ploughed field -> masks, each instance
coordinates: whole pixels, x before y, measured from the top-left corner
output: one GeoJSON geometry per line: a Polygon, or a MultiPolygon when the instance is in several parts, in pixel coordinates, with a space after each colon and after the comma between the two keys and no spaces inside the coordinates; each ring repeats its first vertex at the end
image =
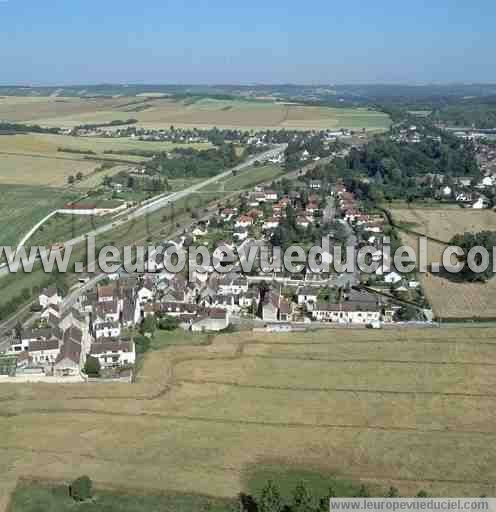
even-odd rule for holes
{"type": "Polygon", "coordinates": [[[0,447],[0,497],[9,496],[20,477],[65,481],[87,473],[98,486],[155,492],[174,491],[229,497],[247,488],[247,470],[273,463],[296,468],[309,468],[372,486],[397,486],[404,495],[415,494],[420,488],[436,495],[490,495],[496,491],[495,405],[496,401],[496,329],[484,328],[432,329],[358,330],[328,330],[302,334],[237,333],[217,336],[207,345],[201,334],[196,347],[195,336],[174,346],[175,334],[168,338],[169,347],[148,353],[136,384],[39,385],[1,384],[0,447]]]}

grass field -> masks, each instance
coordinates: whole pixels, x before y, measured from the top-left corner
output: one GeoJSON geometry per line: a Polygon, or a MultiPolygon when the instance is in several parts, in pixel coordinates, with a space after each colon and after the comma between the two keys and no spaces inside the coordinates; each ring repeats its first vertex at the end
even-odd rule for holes
{"type": "Polygon", "coordinates": [[[178,345],[148,353],[135,385],[1,385],[0,497],[14,490],[19,477],[66,481],[86,473],[102,488],[142,489],[142,493],[180,492],[229,497],[253,487],[253,470],[266,471],[275,465],[301,470],[307,468],[336,478],[386,487],[394,484],[405,495],[415,494],[422,488],[435,495],[492,495],[496,490],[495,407],[496,329],[480,328],[414,329],[374,331],[349,329],[287,335],[240,333],[217,336],[209,346],[178,345]]]}
{"type": "Polygon", "coordinates": [[[179,101],[158,98],[145,100],[139,109],[126,107],[130,98],[92,100],[71,98],[39,98],[35,99],[10,97],[0,101],[0,119],[4,119],[31,122],[47,126],[72,127],[78,125],[92,123],[104,123],[114,120],[138,119],[138,125],[147,128],[167,128],[172,124],[177,127],[215,127],[254,129],[275,128],[298,129],[326,129],[347,128],[359,130],[363,128],[374,131],[388,129],[390,122],[389,117],[383,113],[360,108],[336,108],[303,106],[265,101],[219,100],[206,98],[193,101],[189,100],[179,101]]]}
{"type": "Polygon", "coordinates": [[[209,185],[205,187],[205,190],[212,191],[224,191],[229,192],[240,191],[251,188],[257,184],[269,181],[279,177],[284,173],[284,169],[277,165],[263,165],[258,167],[251,167],[244,169],[235,176],[220,182],[209,185]]]}
{"type": "Polygon", "coordinates": [[[0,232],[0,245],[15,245],[26,232],[35,224],[54,209],[62,206],[68,201],[76,197],[74,193],[65,190],[47,187],[21,186],[23,185],[2,185],[0,188],[0,214],[2,218],[2,229],[0,232]]]}
{"type": "MultiPolygon", "coordinates": [[[[446,319],[469,318],[484,319],[496,317],[496,279],[492,279],[486,283],[466,283],[449,280],[437,274],[430,274],[421,275],[421,281],[428,299],[436,317],[446,319]]],[[[465,232],[475,232],[496,229],[496,213],[490,210],[427,208],[413,208],[409,209],[396,209],[392,211],[395,221],[403,224],[413,231],[430,236],[440,241],[447,242],[455,235],[465,232]]],[[[442,252],[447,245],[429,239],[427,246],[428,251],[427,258],[428,263],[441,262],[442,252]]],[[[402,231],[401,235],[404,243],[411,246],[416,250],[418,246],[418,235],[402,231]]]]}

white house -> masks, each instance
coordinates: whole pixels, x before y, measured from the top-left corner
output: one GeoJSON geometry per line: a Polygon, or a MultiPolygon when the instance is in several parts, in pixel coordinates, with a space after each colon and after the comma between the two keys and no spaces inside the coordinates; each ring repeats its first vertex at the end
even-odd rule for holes
{"type": "Polygon", "coordinates": [[[121,330],[120,324],[116,322],[100,322],[94,324],[93,328],[94,330],[94,334],[96,339],[105,338],[116,338],[120,336],[121,330]]]}
{"type": "Polygon", "coordinates": [[[264,222],[264,223],[262,227],[263,230],[271,230],[277,228],[279,225],[279,220],[273,217],[268,219],[264,222]]]}
{"type": "Polygon", "coordinates": [[[253,225],[253,218],[249,216],[245,215],[241,215],[237,220],[235,224],[236,229],[237,228],[246,228],[253,225]]]}
{"type": "Polygon", "coordinates": [[[153,300],[154,296],[153,288],[150,284],[146,284],[138,290],[137,295],[137,300],[140,304],[144,304],[153,300]]]}
{"type": "Polygon", "coordinates": [[[220,331],[226,329],[229,325],[229,312],[225,310],[215,308],[207,310],[206,314],[199,319],[194,321],[191,325],[191,329],[193,332],[214,331],[220,331]]]}
{"type": "Polygon", "coordinates": [[[49,340],[32,342],[29,347],[29,353],[34,363],[37,365],[47,366],[54,363],[59,355],[60,351],[59,340],[55,339],[49,340]]]}
{"type": "Polygon", "coordinates": [[[219,281],[218,286],[218,294],[223,295],[239,295],[248,292],[248,282],[246,278],[240,277],[232,277],[226,276],[223,280],[219,281]]]}
{"type": "Polygon", "coordinates": [[[447,197],[451,195],[452,193],[452,188],[449,186],[444,186],[441,190],[441,194],[445,197],[447,197]]]}
{"type": "Polygon", "coordinates": [[[312,316],[313,320],[321,322],[326,322],[350,324],[368,324],[381,320],[381,313],[379,308],[371,304],[362,308],[345,302],[341,304],[334,304],[320,303],[315,306],[312,312],[312,316]]]}
{"type": "Polygon", "coordinates": [[[62,302],[62,297],[58,293],[57,289],[54,287],[50,287],[42,290],[39,296],[39,303],[41,307],[46,308],[49,304],[58,305],[62,302]]]}
{"type": "Polygon", "coordinates": [[[308,287],[303,287],[298,290],[297,299],[298,305],[305,305],[311,303],[316,303],[318,298],[318,288],[308,287]]]}
{"type": "Polygon", "coordinates": [[[264,195],[265,201],[277,201],[278,197],[278,196],[277,192],[270,190],[266,190],[265,192],[264,190],[264,195]]]}
{"type": "Polygon", "coordinates": [[[90,355],[99,360],[101,368],[118,367],[132,365],[135,363],[136,359],[135,343],[130,340],[122,340],[120,341],[106,341],[93,343],[91,348],[90,355]]]}
{"type": "Polygon", "coordinates": [[[401,281],[402,280],[402,276],[396,272],[395,273],[394,271],[389,273],[384,276],[384,281],[389,284],[395,284],[401,281]]]}
{"type": "Polygon", "coordinates": [[[490,204],[488,200],[487,199],[483,197],[479,197],[472,205],[472,208],[475,209],[483,209],[488,208],[490,204]]]}

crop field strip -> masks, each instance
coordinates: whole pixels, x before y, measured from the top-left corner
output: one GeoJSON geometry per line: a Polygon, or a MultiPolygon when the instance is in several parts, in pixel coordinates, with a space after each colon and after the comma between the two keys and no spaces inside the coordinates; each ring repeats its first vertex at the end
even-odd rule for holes
{"type": "MultiPolygon", "coordinates": [[[[421,349],[420,341],[427,341],[424,347],[434,348],[437,336],[442,351],[448,351],[446,365],[456,369],[493,367],[490,358],[477,365],[468,353],[459,354],[460,360],[452,363],[450,349],[458,344],[468,348],[490,350],[496,339],[496,331],[489,329],[459,329],[460,342],[447,329],[397,332],[396,338],[406,338],[394,345],[395,333],[385,331],[385,342],[369,331],[329,331],[303,335],[272,335],[262,340],[254,334],[242,334],[238,337],[217,336],[209,346],[183,346],[148,354],[143,372],[135,385],[103,387],[88,385],[81,388],[61,385],[58,389],[45,385],[1,388],[3,415],[0,421],[10,432],[0,446],[6,457],[21,460],[19,476],[41,476],[36,464],[42,464],[50,478],[67,478],[76,468],[92,473],[96,482],[106,483],[109,470],[116,477],[109,485],[126,486],[126,475],[140,466],[140,482],[133,481],[133,487],[160,488],[159,478],[173,489],[206,489],[207,480],[216,495],[234,495],[242,484],[243,467],[253,458],[282,456],[289,464],[308,464],[335,470],[355,479],[396,483],[402,490],[425,484],[440,492],[462,488],[474,493],[494,491],[494,450],[486,448],[495,435],[493,413],[496,393],[470,393],[471,380],[466,382],[467,393],[453,393],[448,388],[429,394],[418,389],[376,391],[356,385],[343,389],[304,386],[299,380],[282,387],[265,385],[259,371],[266,361],[277,360],[285,367],[295,354],[284,352],[303,349],[295,361],[300,364],[307,354],[303,350],[341,350],[351,340],[351,347],[367,351],[365,355],[387,367],[391,362],[378,358],[377,351],[384,347],[399,351],[393,363],[402,367],[443,366],[443,361],[400,359],[404,347],[421,349]],[[219,379],[209,382],[198,377],[196,369],[206,364],[221,376],[230,364],[229,372],[238,372],[236,364],[250,364],[247,386],[232,386],[219,379]],[[34,427],[43,433],[43,444],[35,447],[28,436],[34,427]],[[128,444],[117,449],[115,434],[122,428],[128,444]],[[406,453],[425,453],[425,461],[417,458],[401,462],[406,453]],[[85,441],[79,449],[68,439],[80,436],[85,441]],[[165,475],[162,468],[174,463],[175,475],[165,475]],[[252,349],[268,351],[253,355],[252,349]]],[[[328,372],[335,373],[329,360],[319,360],[316,364],[325,364],[328,372]]],[[[349,364],[339,355],[336,365],[349,364]]],[[[372,381],[377,370],[370,369],[368,378],[372,381]]],[[[304,371],[305,379],[312,380],[311,372],[304,371]]],[[[364,368],[367,361],[358,360],[357,364],[364,368]]]]}

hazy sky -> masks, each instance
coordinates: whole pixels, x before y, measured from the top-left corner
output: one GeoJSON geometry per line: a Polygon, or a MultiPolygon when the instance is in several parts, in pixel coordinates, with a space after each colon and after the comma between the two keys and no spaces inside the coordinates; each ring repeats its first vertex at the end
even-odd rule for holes
{"type": "Polygon", "coordinates": [[[417,0],[413,2],[398,0],[327,0],[309,1],[251,0],[247,1],[231,0],[210,1],[178,0],[0,0],[0,84],[72,84],[114,82],[168,83],[307,83],[496,81],[496,39],[495,35],[496,7],[494,0],[417,0]]]}

